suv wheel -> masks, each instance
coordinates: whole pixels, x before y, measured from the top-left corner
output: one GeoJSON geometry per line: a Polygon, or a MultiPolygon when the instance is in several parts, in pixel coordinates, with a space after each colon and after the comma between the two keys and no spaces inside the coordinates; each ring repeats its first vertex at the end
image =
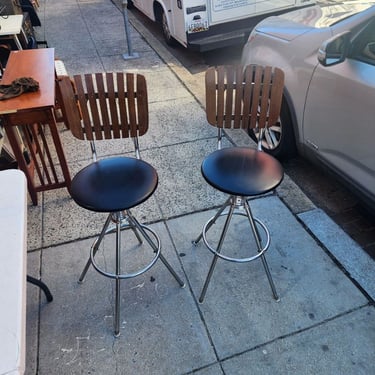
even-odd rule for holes
{"type": "MultiPolygon", "coordinates": [[[[273,126],[267,129],[264,133],[262,144],[262,149],[266,152],[279,159],[288,159],[296,154],[296,147],[292,121],[289,108],[284,97],[283,99],[279,121],[273,126]]],[[[256,128],[254,129],[249,129],[249,136],[256,142],[258,142],[259,132],[256,128]]]]}

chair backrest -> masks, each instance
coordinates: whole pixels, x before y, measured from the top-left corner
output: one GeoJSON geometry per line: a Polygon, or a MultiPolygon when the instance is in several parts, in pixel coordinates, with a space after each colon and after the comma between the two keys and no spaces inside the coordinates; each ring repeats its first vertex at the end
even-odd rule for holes
{"type": "Polygon", "coordinates": [[[268,66],[252,65],[246,66],[226,66],[210,67],[206,72],[205,80],[206,86],[206,109],[207,119],[210,124],[219,128],[243,129],[256,128],[262,129],[273,125],[278,121],[280,113],[284,83],[284,74],[281,69],[268,66]]]}
{"type": "MultiPolygon", "coordinates": [[[[120,73],[100,73],[80,75],[75,75],[72,80],[67,76],[59,77],[57,82],[63,115],[68,127],[76,138],[92,141],[120,138],[133,138],[137,149],[137,138],[145,134],[148,129],[148,101],[146,81],[144,75],[118,72],[120,73]]],[[[140,150],[136,150],[137,156],[140,150]]]]}

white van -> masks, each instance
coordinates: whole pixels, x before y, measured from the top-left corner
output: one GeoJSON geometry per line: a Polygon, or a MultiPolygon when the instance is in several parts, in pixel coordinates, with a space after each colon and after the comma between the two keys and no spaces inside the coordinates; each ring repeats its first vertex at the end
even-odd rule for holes
{"type": "Polygon", "coordinates": [[[161,24],[165,40],[169,45],[178,42],[187,48],[203,52],[217,48],[245,42],[252,28],[261,20],[270,15],[277,15],[298,8],[314,4],[316,0],[132,0],[128,0],[128,8],[135,7],[151,19],[161,24]]]}

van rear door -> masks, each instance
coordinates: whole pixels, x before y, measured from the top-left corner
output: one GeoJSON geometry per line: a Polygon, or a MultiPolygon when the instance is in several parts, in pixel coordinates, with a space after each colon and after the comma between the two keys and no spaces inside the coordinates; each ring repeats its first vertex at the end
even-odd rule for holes
{"type": "Polygon", "coordinates": [[[213,25],[234,20],[238,20],[240,18],[246,18],[255,13],[256,9],[256,0],[230,0],[232,1],[224,0],[209,0],[210,12],[210,25],[213,25]]]}
{"type": "Polygon", "coordinates": [[[258,14],[267,13],[267,12],[280,10],[284,8],[289,8],[296,5],[296,1],[294,0],[281,0],[271,1],[273,0],[265,1],[261,1],[257,0],[256,3],[256,13],[258,14]]]}
{"type": "Polygon", "coordinates": [[[184,4],[186,1],[181,0],[177,1],[172,1],[170,7],[171,5],[171,12],[168,12],[168,22],[170,26],[173,37],[186,47],[186,28],[184,16],[184,4]]]}
{"type": "Polygon", "coordinates": [[[290,8],[296,4],[296,0],[209,0],[209,4],[211,12],[210,25],[220,24],[218,23],[228,22],[244,18],[247,18],[251,16],[269,12],[274,12],[286,8],[290,8]]]}

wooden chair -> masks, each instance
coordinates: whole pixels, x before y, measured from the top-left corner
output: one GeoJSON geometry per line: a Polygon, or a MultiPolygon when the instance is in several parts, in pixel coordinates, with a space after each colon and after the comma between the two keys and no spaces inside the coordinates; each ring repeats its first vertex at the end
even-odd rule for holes
{"type": "Polygon", "coordinates": [[[145,77],[139,74],[123,73],[98,73],[73,76],[75,92],[69,77],[62,77],[58,82],[62,109],[69,128],[76,138],[90,141],[94,161],[75,175],[71,185],[71,196],[77,204],[86,209],[96,212],[109,212],[108,217],[100,234],[92,246],[89,259],[79,279],[82,283],[90,265],[103,275],[116,280],[114,333],[117,337],[120,333],[120,280],[135,277],[149,270],[159,258],[182,287],[184,283],[179,277],[161,253],[161,242],[155,231],[139,222],[130,211],[134,207],[140,205],[153,195],[158,183],[158,176],[156,171],[151,165],[140,158],[138,138],[146,134],[148,127],[148,97],[145,77]],[[141,245],[144,238],[152,250],[153,258],[147,265],[136,271],[129,273],[122,273],[120,260],[121,240],[121,230],[132,230],[141,245]],[[94,142],[118,138],[133,138],[135,157],[127,157],[123,156],[106,158],[98,161],[94,142]],[[94,259],[105,234],[116,233],[115,272],[107,272],[94,259]]]}
{"type": "Polygon", "coordinates": [[[270,243],[269,231],[263,222],[253,216],[248,200],[249,197],[256,197],[271,191],[279,185],[283,178],[283,168],[275,158],[261,151],[263,130],[277,122],[280,114],[284,82],[284,73],[278,68],[251,65],[246,67],[240,66],[222,66],[209,68],[206,73],[206,110],[208,123],[218,128],[218,150],[206,157],[201,166],[201,172],[207,183],[216,189],[229,195],[228,199],[215,215],[205,224],[201,233],[194,242],[195,246],[202,238],[205,244],[214,256],[200,296],[199,301],[203,302],[208,286],[218,259],[239,263],[250,262],[261,257],[275,300],[278,296],[266,260],[265,255],[270,243]],[[221,252],[227,231],[233,215],[247,216],[256,244],[256,254],[243,258],[230,257],[221,252]],[[222,148],[223,129],[247,129],[258,127],[260,135],[257,149],[246,147],[236,147],[222,148]],[[206,234],[222,215],[227,217],[216,247],[209,243],[206,234]],[[260,234],[262,230],[265,234],[266,239],[263,245],[260,234]]]}

